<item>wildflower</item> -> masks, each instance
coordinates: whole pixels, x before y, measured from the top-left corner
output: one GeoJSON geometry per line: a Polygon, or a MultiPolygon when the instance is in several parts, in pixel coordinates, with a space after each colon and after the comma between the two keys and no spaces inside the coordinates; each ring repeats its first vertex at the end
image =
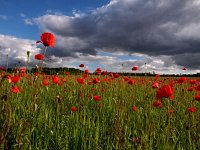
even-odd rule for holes
{"type": "Polygon", "coordinates": [[[11,91],[11,92],[16,93],[18,93],[19,92],[19,88],[16,86],[12,86],[11,91]]]}
{"type": "Polygon", "coordinates": [[[101,72],[99,71],[95,71],[96,76],[97,75],[101,75],[101,72]]]}
{"type": "Polygon", "coordinates": [[[200,101],[200,94],[196,95],[194,99],[197,101],[200,101]]]}
{"type": "Polygon", "coordinates": [[[100,80],[98,78],[94,78],[93,81],[94,84],[100,83],[100,80]]]}
{"type": "Polygon", "coordinates": [[[96,101],[100,101],[101,99],[101,97],[96,95],[94,97],[93,95],[93,99],[96,101]]]}
{"type": "Polygon", "coordinates": [[[190,85],[191,84],[197,85],[198,83],[199,82],[195,79],[191,79],[190,81],[190,85]]]}
{"type": "Polygon", "coordinates": [[[49,84],[49,83],[47,79],[44,79],[42,83],[44,86],[48,86],[49,84]]]}
{"type": "Polygon", "coordinates": [[[101,92],[105,92],[106,91],[103,87],[101,90],[101,92]]]}
{"type": "Polygon", "coordinates": [[[194,107],[190,107],[186,109],[190,112],[191,112],[191,113],[196,111],[196,108],[194,107]]]}
{"type": "Polygon", "coordinates": [[[84,66],[84,64],[80,64],[79,67],[83,68],[84,66]]]}
{"type": "Polygon", "coordinates": [[[107,71],[105,70],[100,74],[105,75],[107,74],[107,71]]]}
{"type": "Polygon", "coordinates": [[[113,77],[114,76],[112,72],[110,72],[109,75],[111,77],[113,77]]]}
{"type": "Polygon", "coordinates": [[[200,92],[200,85],[199,85],[195,87],[195,90],[199,92],[200,92]]]}
{"type": "Polygon", "coordinates": [[[136,81],[132,79],[128,81],[128,84],[133,85],[135,82],[136,81]]]}
{"type": "Polygon", "coordinates": [[[186,77],[182,77],[177,80],[178,84],[182,84],[182,83],[186,82],[187,78],[186,77]]]}
{"type": "Polygon", "coordinates": [[[5,71],[6,69],[2,66],[0,66],[0,70],[5,71]]]}
{"type": "Polygon", "coordinates": [[[97,71],[101,72],[102,69],[101,68],[97,68],[96,71],[99,72],[97,71]]]}
{"type": "Polygon", "coordinates": [[[59,81],[59,77],[58,76],[54,76],[52,77],[53,83],[57,84],[59,81]]]}
{"type": "Polygon", "coordinates": [[[134,71],[138,70],[138,66],[133,66],[132,71],[134,71]]]}
{"type": "Polygon", "coordinates": [[[171,109],[169,109],[168,112],[169,114],[173,114],[171,113],[175,112],[171,109]]]}
{"type": "Polygon", "coordinates": [[[155,78],[159,78],[160,76],[160,74],[156,74],[155,77],[155,78]]]}
{"type": "Polygon", "coordinates": [[[153,105],[154,107],[161,108],[162,106],[162,102],[159,100],[155,101],[154,100],[153,105]]]}
{"type": "Polygon", "coordinates": [[[85,71],[85,74],[89,74],[89,70],[87,68],[85,71]]]}
{"type": "Polygon", "coordinates": [[[157,98],[159,99],[171,97],[170,98],[174,97],[173,96],[173,90],[171,86],[169,85],[165,85],[163,86],[157,90],[156,95],[157,98]]]}
{"type": "Polygon", "coordinates": [[[113,74],[114,78],[118,78],[120,76],[117,72],[116,74],[113,74]]]}
{"type": "Polygon", "coordinates": [[[13,83],[17,83],[19,81],[20,77],[16,75],[15,76],[11,78],[11,82],[13,83]]]}
{"type": "Polygon", "coordinates": [[[34,72],[34,74],[36,77],[40,75],[39,74],[38,72],[34,72]]]}
{"type": "Polygon", "coordinates": [[[185,70],[183,71],[187,70],[184,66],[182,69],[183,70],[185,70]]]}
{"type": "Polygon", "coordinates": [[[130,78],[126,76],[123,76],[123,79],[126,81],[128,81],[130,78]]]}
{"type": "Polygon", "coordinates": [[[134,106],[132,106],[132,110],[135,111],[137,110],[137,108],[134,104],[134,106]]]}
{"type": "Polygon", "coordinates": [[[35,59],[39,60],[43,60],[44,59],[44,55],[42,54],[36,54],[35,57],[35,59]]]}
{"type": "Polygon", "coordinates": [[[69,75],[69,72],[67,71],[64,73],[67,75],[69,75]]]}
{"type": "Polygon", "coordinates": [[[20,68],[19,71],[20,73],[24,73],[26,70],[26,68],[20,68]]]}
{"type": "Polygon", "coordinates": [[[76,112],[77,110],[78,109],[74,106],[72,106],[71,109],[71,111],[76,112]]]}
{"type": "Polygon", "coordinates": [[[84,84],[85,83],[83,78],[77,78],[77,82],[80,84],[84,84]]]}
{"type": "Polygon", "coordinates": [[[159,88],[159,84],[156,82],[155,82],[152,84],[152,88],[156,89],[154,88],[159,88]]]}
{"type": "Polygon", "coordinates": [[[193,91],[194,88],[192,87],[190,87],[186,90],[191,91],[193,91]]]}
{"type": "Polygon", "coordinates": [[[51,46],[49,47],[54,47],[55,43],[55,38],[53,34],[51,33],[46,32],[42,34],[40,38],[42,40],[40,41],[35,42],[38,43],[44,43],[42,44],[47,47],[51,46]]]}

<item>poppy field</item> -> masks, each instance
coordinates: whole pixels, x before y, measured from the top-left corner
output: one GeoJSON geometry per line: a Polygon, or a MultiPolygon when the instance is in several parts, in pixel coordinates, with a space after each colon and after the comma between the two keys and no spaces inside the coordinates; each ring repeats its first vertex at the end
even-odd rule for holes
{"type": "MultiPolygon", "coordinates": [[[[162,77],[158,74],[153,77],[124,76],[119,73],[114,73],[105,71],[100,68],[96,69],[95,74],[90,74],[89,70],[85,70],[83,63],[79,67],[85,72],[80,74],[72,75],[65,69],[62,74],[52,74],[48,75],[42,72],[42,68],[40,68],[33,73],[31,73],[24,68],[15,68],[12,73],[9,73],[2,67],[0,71],[1,75],[0,80],[0,149],[56,150],[71,149],[77,150],[80,149],[92,150],[117,149],[153,149],[164,149],[162,150],[171,149],[200,149],[200,101],[200,78],[178,77],[162,77]]],[[[47,37],[36,43],[43,43],[46,51],[48,46],[54,46],[54,39],[47,37]]],[[[38,54],[34,57],[39,61],[43,61],[45,54],[38,54]]],[[[131,71],[137,71],[138,67],[134,66],[131,71]]]]}

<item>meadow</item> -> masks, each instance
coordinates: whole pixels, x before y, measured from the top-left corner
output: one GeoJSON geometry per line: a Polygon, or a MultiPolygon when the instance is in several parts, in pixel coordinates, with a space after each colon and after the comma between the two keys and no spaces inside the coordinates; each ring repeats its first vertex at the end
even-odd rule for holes
{"type": "Polygon", "coordinates": [[[0,145],[1,149],[55,150],[68,149],[84,149],[88,150],[109,149],[168,149],[198,149],[200,146],[200,123],[199,103],[200,97],[198,93],[200,89],[199,78],[189,78],[181,77],[177,78],[167,77],[163,78],[158,75],[154,77],[129,77],[118,74],[107,74],[91,75],[87,72],[79,75],[72,75],[68,72],[64,75],[46,75],[41,73],[27,74],[23,69],[17,71],[9,74],[2,70],[1,72],[0,95],[1,98],[0,103],[0,145]]]}

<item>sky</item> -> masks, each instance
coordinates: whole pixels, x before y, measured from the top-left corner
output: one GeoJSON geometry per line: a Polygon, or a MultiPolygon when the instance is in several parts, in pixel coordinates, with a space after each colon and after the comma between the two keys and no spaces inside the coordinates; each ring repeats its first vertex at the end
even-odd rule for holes
{"type": "Polygon", "coordinates": [[[103,70],[114,71],[132,72],[131,68],[134,66],[139,66],[138,72],[153,72],[161,74],[198,73],[200,69],[200,0],[59,0],[59,2],[54,0],[0,0],[0,66],[6,66],[8,56],[9,67],[15,66],[19,61],[21,67],[25,66],[27,59],[27,51],[30,51],[30,67],[34,67],[38,62],[33,55],[44,52],[44,46],[36,43],[40,38],[41,34],[45,32],[50,32],[55,35],[56,43],[54,48],[48,47],[46,54],[50,60],[44,61],[44,66],[49,67],[73,67],[78,68],[79,64],[85,64],[85,68],[93,71],[100,66],[103,70]],[[181,70],[184,66],[188,69],[185,71],[181,70]]]}

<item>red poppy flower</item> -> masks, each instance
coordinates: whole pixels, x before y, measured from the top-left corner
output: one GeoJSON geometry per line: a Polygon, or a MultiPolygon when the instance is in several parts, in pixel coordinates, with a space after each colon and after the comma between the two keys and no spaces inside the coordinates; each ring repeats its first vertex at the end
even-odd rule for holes
{"type": "Polygon", "coordinates": [[[6,69],[2,66],[0,66],[0,70],[5,71],[6,69]]]}
{"type": "Polygon", "coordinates": [[[10,82],[14,83],[17,83],[19,81],[20,77],[16,75],[14,77],[13,76],[11,80],[13,80],[10,82]]]}
{"type": "Polygon", "coordinates": [[[95,71],[96,76],[97,75],[101,75],[101,72],[99,71],[95,71]]]}
{"type": "Polygon", "coordinates": [[[48,86],[49,84],[49,83],[47,79],[44,79],[42,83],[44,86],[48,86]]]}
{"type": "Polygon", "coordinates": [[[197,85],[199,82],[195,79],[191,79],[190,82],[190,84],[195,85],[197,85]]]}
{"type": "Polygon", "coordinates": [[[74,106],[72,106],[71,109],[71,111],[75,112],[76,110],[77,112],[77,108],[74,106]]]}
{"type": "Polygon", "coordinates": [[[194,107],[190,107],[186,109],[190,112],[195,112],[196,110],[196,108],[194,107]]]}
{"type": "Polygon", "coordinates": [[[67,75],[69,75],[69,72],[67,71],[64,73],[67,75]]]}
{"type": "Polygon", "coordinates": [[[114,73],[116,74],[113,74],[114,78],[118,78],[120,75],[118,73],[114,73]]]}
{"type": "Polygon", "coordinates": [[[92,82],[91,81],[86,84],[91,85],[94,83],[92,82]]]}
{"type": "Polygon", "coordinates": [[[100,80],[98,78],[94,78],[93,81],[94,84],[100,83],[100,80]]]}
{"type": "Polygon", "coordinates": [[[100,73],[102,69],[101,68],[97,68],[96,71],[100,71],[100,73]]]}
{"type": "Polygon", "coordinates": [[[155,77],[158,78],[160,77],[160,74],[156,74],[155,77]]]}
{"type": "Polygon", "coordinates": [[[169,114],[172,114],[174,111],[170,109],[168,111],[169,114]]]}
{"type": "Polygon", "coordinates": [[[153,106],[156,107],[161,108],[162,106],[162,102],[158,100],[153,102],[153,106]]]}
{"type": "Polygon", "coordinates": [[[89,70],[87,68],[85,71],[85,74],[89,74],[89,70]]]}
{"type": "Polygon", "coordinates": [[[182,69],[183,70],[185,70],[183,71],[187,70],[184,66],[182,69]]]}
{"type": "Polygon", "coordinates": [[[126,81],[128,81],[130,78],[126,76],[123,76],[123,79],[126,81]]]}
{"type": "Polygon", "coordinates": [[[171,97],[170,98],[174,97],[173,96],[173,90],[171,86],[169,85],[165,85],[163,86],[156,91],[156,97],[159,99],[171,97]]]}
{"type": "Polygon", "coordinates": [[[132,79],[128,81],[128,84],[133,85],[135,82],[136,81],[132,79]]]}
{"type": "Polygon", "coordinates": [[[200,94],[196,95],[194,99],[197,101],[200,101],[200,94]]]}
{"type": "Polygon", "coordinates": [[[200,92],[200,85],[194,87],[196,91],[200,92]]]}
{"type": "Polygon", "coordinates": [[[94,97],[93,95],[93,99],[96,101],[100,101],[101,99],[101,97],[96,95],[94,97]]]}
{"type": "Polygon", "coordinates": [[[39,73],[38,72],[34,72],[35,77],[36,76],[39,76],[39,73]]]}
{"type": "Polygon", "coordinates": [[[53,47],[54,47],[55,43],[55,38],[53,34],[51,33],[46,32],[42,34],[40,38],[41,38],[41,41],[37,41],[37,43],[40,42],[42,42],[44,46],[50,47],[48,46],[53,47]]]}
{"type": "Polygon", "coordinates": [[[24,73],[26,70],[26,68],[20,68],[19,71],[20,73],[24,73]]]}
{"type": "Polygon", "coordinates": [[[20,73],[21,78],[22,77],[25,77],[26,75],[26,73],[20,73]]]}
{"type": "Polygon", "coordinates": [[[84,67],[84,64],[80,64],[79,67],[84,67]]]}
{"type": "Polygon", "coordinates": [[[16,86],[12,86],[11,91],[11,92],[16,93],[18,93],[19,92],[19,88],[16,86]]]}
{"type": "Polygon", "coordinates": [[[182,77],[180,78],[179,78],[177,82],[179,83],[177,84],[181,84],[187,81],[187,78],[186,77],[182,77]]]}
{"type": "Polygon", "coordinates": [[[152,84],[152,88],[154,88],[154,89],[159,87],[159,84],[156,82],[152,84]]]}
{"type": "Polygon", "coordinates": [[[43,54],[36,54],[35,57],[35,59],[39,60],[43,60],[44,56],[43,54]]]}
{"type": "Polygon", "coordinates": [[[114,76],[112,72],[110,72],[109,75],[111,77],[113,77],[114,76]]]}
{"type": "Polygon", "coordinates": [[[138,66],[134,66],[132,69],[132,71],[134,71],[138,70],[138,66]]]}
{"type": "Polygon", "coordinates": [[[62,84],[63,83],[67,81],[66,80],[63,76],[61,79],[62,84]]]}
{"type": "Polygon", "coordinates": [[[77,78],[77,82],[80,84],[84,84],[85,83],[83,78],[77,78]]]}
{"type": "Polygon", "coordinates": [[[100,74],[105,75],[107,74],[107,71],[105,70],[100,74]]]}
{"type": "Polygon", "coordinates": [[[137,108],[134,104],[134,106],[132,106],[132,110],[135,111],[137,110],[137,108]]]}
{"type": "Polygon", "coordinates": [[[190,91],[193,91],[194,87],[190,87],[186,90],[190,91]]]}
{"type": "Polygon", "coordinates": [[[54,76],[52,77],[53,83],[57,84],[59,81],[59,77],[58,76],[54,76]]]}
{"type": "Polygon", "coordinates": [[[106,91],[103,87],[101,90],[101,92],[105,92],[106,91]]]}

